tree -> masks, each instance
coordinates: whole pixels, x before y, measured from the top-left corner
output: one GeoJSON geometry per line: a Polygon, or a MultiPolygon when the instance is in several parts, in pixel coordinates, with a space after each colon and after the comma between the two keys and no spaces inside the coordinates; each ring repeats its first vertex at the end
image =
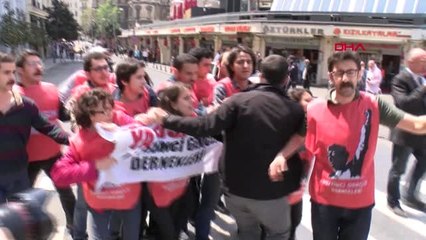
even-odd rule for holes
{"type": "Polygon", "coordinates": [[[119,22],[118,20],[120,11],[118,7],[113,5],[112,1],[111,0],[107,0],[106,2],[100,5],[96,11],[95,21],[97,28],[97,33],[101,36],[105,37],[108,39],[112,39],[116,40],[116,36],[120,34],[119,26],[119,22]]]}
{"type": "Polygon", "coordinates": [[[25,20],[24,14],[20,11],[16,11],[10,8],[9,2],[5,2],[4,6],[6,13],[1,17],[0,26],[0,44],[6,45],[12,49],[13,53],[18,46],[23,45],[27,43],[27,38],[28,34],[27,29],[28,26],[25,20]]]}
{"type": "Polygon", "coordinates": [[[96,30],[95,27],[95,16],[96,12],[95,10],[91,8],[87,8],[82,12],[81,21],[81,27],[84,34],[93,38],[95,37],[94,34],[96,30]]]}
{"type": "Polygon", "coordinates": [[[78,31],[80,27],[67,7],[63,2],[56,0],[52,0],[52,7],[46,9],[47,13],[48,13],[48,17],[46,25],[46,29],[49,36],[52,40],[59,40],[64,39],[69,41],[78,39],[78,31]]]}

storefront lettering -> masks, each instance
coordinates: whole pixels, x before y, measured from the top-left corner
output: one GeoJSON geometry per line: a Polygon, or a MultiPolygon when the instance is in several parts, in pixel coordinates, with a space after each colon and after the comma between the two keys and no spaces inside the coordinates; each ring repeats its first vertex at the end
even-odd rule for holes
{"type": "Polygon", "coordinates": [[[230,25],[232,26],[225,26],[224,28],[225,32],[250,32],[251,30],[251,26],[244,25],[240,25],[234,26],[230,25]]]}
{"type": "Polygon", "coordinates": [[[180,33],[180,29],[178,28],[174,28],[176,29],[171,29],[170,32],[173,33],[180,33]]]}
{"type": "Polygon", "coordinates": [[[281,27],[279,26],[275,26],[265,25],[263,29],[265,34],[283,34],[302,35],[324,35],[324,33],[323,29],[315,28],[295,27],[291,27],[285,26],[281,27]]]}
{"type": "Polygon", "coordinates": [[[215,27],[213,26],[203,26],[205,27],[200,27],[200,32],[215,32],[215,27]]]}
{"type": "Polygon", "coordinates": [[[345,51],[347,50],[356,51],[360,50],[365,51],[366,49],[362,43],[349,43],[339,42],[334,44],[334,50],[337,51],[345,51]]]}
{"type": "Polygon", "coordinates": [[[191,32],[196,32],[196,28],[194,27],[187,27],[183,29],[183,32],[187,33],[189,32],[193,33],[191,32]]]}
{"type": "Polygon", "coordinates": [[[335,28],[333,32],[334,32],[335,35],[339,35],[341,34],[345,35],[358,36],[377,37],[405,37],[399,34],[401,33],[398,31],[392,31],[374,30],[370,30],[350,29],[345,29],[341,30],[340,28],[335,28]]]}

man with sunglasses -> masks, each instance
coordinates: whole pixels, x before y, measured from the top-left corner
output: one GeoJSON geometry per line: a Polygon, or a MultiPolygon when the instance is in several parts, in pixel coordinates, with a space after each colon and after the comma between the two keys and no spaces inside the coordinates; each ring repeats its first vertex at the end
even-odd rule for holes
{"type": "MultiPolygon", "coordinates": [[[[18,57],[16,63],[17,71],[20,81],[15,87],[18,92],[34,101],[42,114],[53,124],[59,121],[69,121],[69,116],[65,108],[63,103],[60,99],[58,90],[54,84],[43,82],[43,76],[44,72],[43,63],[38,53],[32,50],[24,50],[18,57]]],[[[52,139],[32,129],[27,146],[27,150],[29,162],[28,172],[30,184],[33,185],[41,169],[50,177],[50,171],[54,164],[61,156],[61,146],[52,139]]],[[[74,209],[76,200],[70,187],[57,189],[60,198],[61,204],[65,213],[67,222],[67,230],[72,231],[74,209]]]]}
{"type": "MultiPolygon", "coordinates": [[[[360,77],[361,59],[357,53],[350,51],[334,53],[328,60],[329,79],[332,86],[327,99],[316,99],[309,104],[307,111],[307,130],[305,144],[307,151],[315,156],[315,162],[310,180],[310,187],[313,236],[315,240],[346,239],[355,239],[360,240],[368,238],[374,201],[374,156],[378,138],[379,124],[383,124],[391,128],[398,128],[416,134],[426,134],[426,116],[413,116],[402,111],[371,94],[358,91],[357,84],[360,77]]],[[[276,181],[281,180],[286,160],[290,152],[287,145],[287,151],[282,153],[271,163],[269,171],[271,179],[276,181]]],[[[292,149],[299,147],[295,145],[292,149]]]]}

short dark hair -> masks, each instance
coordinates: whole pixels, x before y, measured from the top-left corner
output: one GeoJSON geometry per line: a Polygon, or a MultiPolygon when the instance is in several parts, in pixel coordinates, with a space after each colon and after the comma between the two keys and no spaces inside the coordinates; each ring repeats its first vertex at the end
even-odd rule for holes
{"type": "Polygon", "coordinates": [[[23,67],[27,57],[30,56],[36,56],[40,58],[41,57],[39,53],[37,51],[30,49],[25,49],[19,54],[16,60],[16,67],[20,67],[21,68],[23,67]]]}
{"type": "Polygon", "coordinates": [[[228,58],[228,62],[226,66],[228,72],[231,79],[234,77],[234,73],[231,67],[233,65],[237,58],[240,53],[243,52],[249,54],[252,60],[253,67],[253,71],[252,74],[254,74],[256,70],[256,65],[257,59],[254,53],[250,48],[243,46],[237,46],[231,50],[229,55],[228,58]]]}
{"type": "Polygon", "coordinates": [[[78,98],[77,102],[74,106],[73,111],[77,125],[81,126],[83,128],[89,128],[93,125],[90,117],[93,113],[92,114],[93,109],[100,105],[104,107],[109,104],[114,108],[114,102],[113,97],[110,93],[98,88],[96,88],[83,94],[78,98]]]}
{"type": "Polygon", "coordinates": [[[335,65],[340,62],[348,60],[352,61],[357,64],[357,69],[360,70],[361,68],[361,64],[360,66],[361,59],[358,53],[353,51],[351,51],[347,50],[349,51],[336,52],[331,56],[328,59],[328,71],[331,72],[332,72],[335,65]]]}
{"type": "Polygon", "coordinates": [[[0,65],[1,67],[1,63],[15,63],[15,60],[13,56],[2,52],[0,52],[0,65]]]}
{"type": "Polygon", "coordinates": [[[196,47],[198,48],[193,48],[187,53],[193,56],[198,59],[199,62],[204,58],[210,59],[208,58],[213,58],[213,54],[209,49],[200,47],[196,47]]]}
{"type": "Polygon", "coordinates": [[[287,77],[288,75],[288,64],[285,58],[279,55],[270,55],[263,60],[262,59],[261,66],[261,72],[263,76],[267,81],[269,83],[272,85],[278,85],[282,84],[287,77]]]}
{"type": "Polygon", "coordinates": [[[130,81],[131,76],[137,72],[139,68],[145,68],[145,64],[141,61],[140,61],[133,59],[127,59],[124,61],[119,63],[116,67],[115,74],[116,74],[117,84],[120,90],[120,91],[124,91],[124,86],[123,81],[127,83],[130,81]]]}
{"type": "Polygon", "coordinates": [[[83,67],[85,71],[89,72],[91,69],[92,65],[92,61],[93,59],[98,60],[104,59],[107,60],[107,56],[104,54],[100,52],[90,52],[84,56],[83,61],[83,67]]]}
{"type": "Polygon", "coordinates": [[[302,99],[303,94],[306,93],[311,94],[309,95],[313,96],[312,92],[310,90],[302,88],[294,88],[288,91],[288,97],[292,100],[298,102],[302,99]]]}
{"type": "Polygon", "coordinates": [[[159,103],[159,107],[172,114],[177,115],[182,115],[182,113],[176,110],[172,107],[172,103],[178,102],[177,101],[180,95],[184,90],[189,88],[184,84],[179,82],[177,82],[172,85],[163,89],[158,92],[159,103]]]}
{"type": "Polygon", "coordinates": [[[173,67],[179,71],[181,71],[183,67],[184,64],[198,64],[198,59],[193,56],[189,54],[180,54],[174,59],[173,63],[173,67]]]}

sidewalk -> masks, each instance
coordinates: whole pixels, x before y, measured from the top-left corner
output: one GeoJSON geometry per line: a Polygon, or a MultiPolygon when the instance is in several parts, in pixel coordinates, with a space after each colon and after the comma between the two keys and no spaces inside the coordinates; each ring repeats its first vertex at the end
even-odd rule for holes
{"type": "Polygon", "coordinates": [[[57,59],[55,63],[54,63],[52,58],[45,58],[47,59],[43,59],[44,67],[44,69],[45,71],[50,69],[58,64],[60,64],[59,59],[57,59]]]}

